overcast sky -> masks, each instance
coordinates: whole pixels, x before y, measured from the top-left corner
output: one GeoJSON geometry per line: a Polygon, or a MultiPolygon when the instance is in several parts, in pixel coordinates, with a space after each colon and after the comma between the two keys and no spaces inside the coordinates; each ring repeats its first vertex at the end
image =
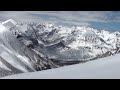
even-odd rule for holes
{"type": "Polygon", "coordinates": [[[4,21],[8,19],[12,19],[16,21],[17,22],[37,22],[44,23],[46,22],[51,23],[68,26],[78,25],[89,26],[96,29],[104,29],[112,31],[120,31],[120,11],[0,11],[0,21],[4,21]]]}

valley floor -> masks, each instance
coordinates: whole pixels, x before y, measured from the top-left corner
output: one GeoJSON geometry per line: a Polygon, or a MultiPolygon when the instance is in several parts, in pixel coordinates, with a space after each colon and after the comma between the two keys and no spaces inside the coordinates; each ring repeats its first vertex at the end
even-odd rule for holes
{"type": "Polygon", "coordinates": [[[120,79],[120,54],[116,54],[116,55],[103,58],[92,61],[87,62],[82,64],[78,64],[66,66],[54,69],[46,70],[35,72],[26,73],[13,75],[4,77],[0,79],[120,79]]]}

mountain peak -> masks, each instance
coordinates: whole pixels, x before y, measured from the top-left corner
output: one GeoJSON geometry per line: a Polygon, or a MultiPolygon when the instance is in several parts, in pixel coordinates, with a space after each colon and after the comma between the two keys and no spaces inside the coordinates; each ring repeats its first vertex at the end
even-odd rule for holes
{"type": "Polygon", "coordinates": [[[3,22],[2,21],[2,25],[9,29],[9,28],[13,27],[17,24],[14,20],[10,19],[8,20],[7,20],[3,22]]]}

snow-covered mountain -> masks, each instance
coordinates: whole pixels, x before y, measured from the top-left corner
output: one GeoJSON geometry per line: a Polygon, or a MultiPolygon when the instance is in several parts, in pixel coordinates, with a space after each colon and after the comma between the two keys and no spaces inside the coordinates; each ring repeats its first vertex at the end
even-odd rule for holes
{"type": "Polygon", "coordinates": [[[8,20],[0,24],[0,77],[12,74],[27,72],[30,72],[40,70],[47,69],[48,66],[49,68],[49,69],[54,67],[54,66],[49,60],[47,57],[44,57],[44,58],[39,55],[41,54],[39,54],[25,45],[25,44],[21,42],[16,38],[18,35],[17,31],[20,30],[18,27],[14,27],[18,24],[16,23],[12,20],[8,20]]]}
{"type": "Polygon", "coordinates": [[[57,26],[49,23],[45,24],[27,23],[29,24],[19,23],[15,22],[15,21],[11,19],[4,22],[0,23],[0,77],[5,76],[12,74],[14,74],[26,72],[30,72],[55,68],[62,66],[67,65],[94,60],[98,58],[100,58],[112,55],[120,52],[120,33],[118,32],[110,32],[103,30],[97,30],[92,28],[86,27],[77,26],[75,27],[71,27],[57,26]]]}
{"type": "Polygon", "coordinates": [[[103,30],[97,30],[92,28],[86,27],[79,27],[81,26],[76,27],[72,27],[70,28],[61,26],[57,26],[50,24],[30,24],[26,26],[28,26],[28,30],[23,34],[26,34],[26,36],[30,36],[39,43],[39,47],[40,45],[43,49],[44,53],[46,53],[49,58],[55,61],[59,61],[58,60],[63,62],[64,61],[86,61],[92,59],[103,57],[107,56],[112,55],[119,52],[120,37],[120,33],[118,32],[110,32],[103,30]]]}

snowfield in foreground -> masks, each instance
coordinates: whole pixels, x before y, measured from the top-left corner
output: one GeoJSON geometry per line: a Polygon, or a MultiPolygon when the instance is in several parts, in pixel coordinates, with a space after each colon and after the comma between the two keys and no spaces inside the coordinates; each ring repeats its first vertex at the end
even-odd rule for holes
{"type": "Polygon", "coordinates": [[[115,54],[117,55],[107,57],[92,61],[81,64],[79,64],[67,66],[62,67],[54,69],[41,71],[35,72],[26,73],[22,74],[18,74],[5,77],[1,78],[2,79],[120,79],[120,58],[119,60],[120,54],[115,54]]]}

